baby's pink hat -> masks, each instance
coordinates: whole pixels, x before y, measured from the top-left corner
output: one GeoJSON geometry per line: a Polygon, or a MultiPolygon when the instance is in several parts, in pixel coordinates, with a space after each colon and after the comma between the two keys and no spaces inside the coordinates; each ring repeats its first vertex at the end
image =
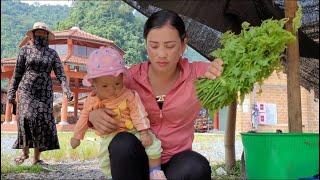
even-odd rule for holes
{"type": "Polygon", "coordinates": [[[91,53],[86,63],[87,75],[84,77],[82,82],[84,86],[91,86],[92,84],[92,79],[95,78],[103,76],[111,75],[112,76],[117,76],[121,73],[124,73],[126,68],[125,67],[124,59],[123,58],[118,51],[111,47],[101,47],[91,53]]]}

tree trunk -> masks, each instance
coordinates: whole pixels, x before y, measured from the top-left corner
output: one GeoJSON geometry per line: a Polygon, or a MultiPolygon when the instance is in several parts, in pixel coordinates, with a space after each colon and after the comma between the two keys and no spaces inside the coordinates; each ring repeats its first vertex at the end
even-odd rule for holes
{"type": "MultiPolygon", "coordinates": [[[[296,40],[288,45],[287,54],[287,63],[288,67],[287,74],[287,90],[288,106],[289,132],[302,132],[302,123],[301,102],[300,79],[300,60],[298,38],[296,40]]],[[[293,32],[292,25],[292,21],[295,16],[295,12],[297,11],[297,0],[285,0],[285,15],[289,20],[286,25],[286,29],[291,32],[296,36],[298,36],[296,32],[293,32]]]]}
{"type": "Polygon", "coordinates": [[[226,171],[229,172],[235,165],[235,135],[236,117],[237,107],[236,98],[233,103],[229,106],[228,117],[225,133],[225,157],[226,171]]]}

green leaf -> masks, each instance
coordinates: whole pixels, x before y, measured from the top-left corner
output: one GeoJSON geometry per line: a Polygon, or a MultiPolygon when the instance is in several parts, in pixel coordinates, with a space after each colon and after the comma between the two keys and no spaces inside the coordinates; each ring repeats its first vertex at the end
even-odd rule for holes
{"type": "Polygon", "coordinates": [[[292,27],[293,25],[293,32],[296,33],[301,26],[302,13],[302,9],[300,4],[298,4],[298,9],[295,14],[295,16],[292,21],[293,22],[292,27]]]}

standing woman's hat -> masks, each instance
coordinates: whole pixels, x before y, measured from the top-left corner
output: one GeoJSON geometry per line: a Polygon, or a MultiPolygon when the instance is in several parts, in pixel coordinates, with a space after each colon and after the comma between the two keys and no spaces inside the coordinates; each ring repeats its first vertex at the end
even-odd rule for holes
{"type": "Polygon", "coordinates": [[[49,40],[54,39],[54,35],[50,29],[45,23],[41,22],[36,22],[35,24],[34,22],[33,28],[27,31],[26,34],[27,36],[32,37],[33,37],[33,35],[32,31],[36,30],[37,29],[43,30],[48,32],[49,36],[49,38],[48,36],[49,40]]]}

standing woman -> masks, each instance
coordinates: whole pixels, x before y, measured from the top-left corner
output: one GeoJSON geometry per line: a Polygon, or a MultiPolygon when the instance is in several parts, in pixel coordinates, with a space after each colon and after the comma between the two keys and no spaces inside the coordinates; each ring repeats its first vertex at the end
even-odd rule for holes
{"type": "MultiPolygon", "coordinates": [[[[192,144],[194,136],[194,122],[200,110],[201,106],[196,94],[194,86],[194,82],[197,78],[202,77],[213,79],[221,75],[222,69],[222,60],[216,59],[212,63],[206,62],[196,62],[190,63],[187,59],[182,57],[187,45],[187,36],[184,23],[177,13],[165,10],[161,10],[151,15],[146,22],[144,28],[144,35],[148,57],[148,61],[132,66],[129,70],[129,75],[125,82],[126,86],[137,91],[146,109],[150,123],[151,130],[161,142],[163,150],[161,157],[162,169],[165,173],[167,179],[192,179],[207,180],[211,179],[211,169],[208,160],[200,154],[192,150],[192,144]]],[[[110,153],[111,171],[113,179],[148,179],[148,160],[143,147],[136,137],[128,133],[123,132],[117,134],[111,142],[108,148],[110,153]]],[[[91,112],[89,116],[89,120],[95,129],[101,133],[107,134],[114,131],[118,125],[112,117],[112,113],[106,109],[99,109],[91,112]]]]}
{"type": "Polygon", "coordinates": [[[25,34],[33,40],[32,45],[27,45],[21,48],[17,60],[13,80],[8,92],[8,99],[11,104],[16,105],[16,91],[19,90],[18,95],[19,102],[17,110],[18,122],[18,137],[12,148],[15,149],[22,149],[22,154],[14,159],[17,165],[22,164],[25,160],[29,158],[29,148],[34,148],[34,153],[33,164],[44,163],[40,158],[41,152],[48,150],[59,149],[59,145],[56,127],[53,115],[53,86],[51,76],[51,71],[53,70],[62,87],[64,93],[66,93],[68,100],[71,101],[73,97],[68,84],[63,67],[57,52],[49,47],[48,40],[54,38],[53,34],[45,23],[37,22],[32,26],[34,27],[25,34]]]}

